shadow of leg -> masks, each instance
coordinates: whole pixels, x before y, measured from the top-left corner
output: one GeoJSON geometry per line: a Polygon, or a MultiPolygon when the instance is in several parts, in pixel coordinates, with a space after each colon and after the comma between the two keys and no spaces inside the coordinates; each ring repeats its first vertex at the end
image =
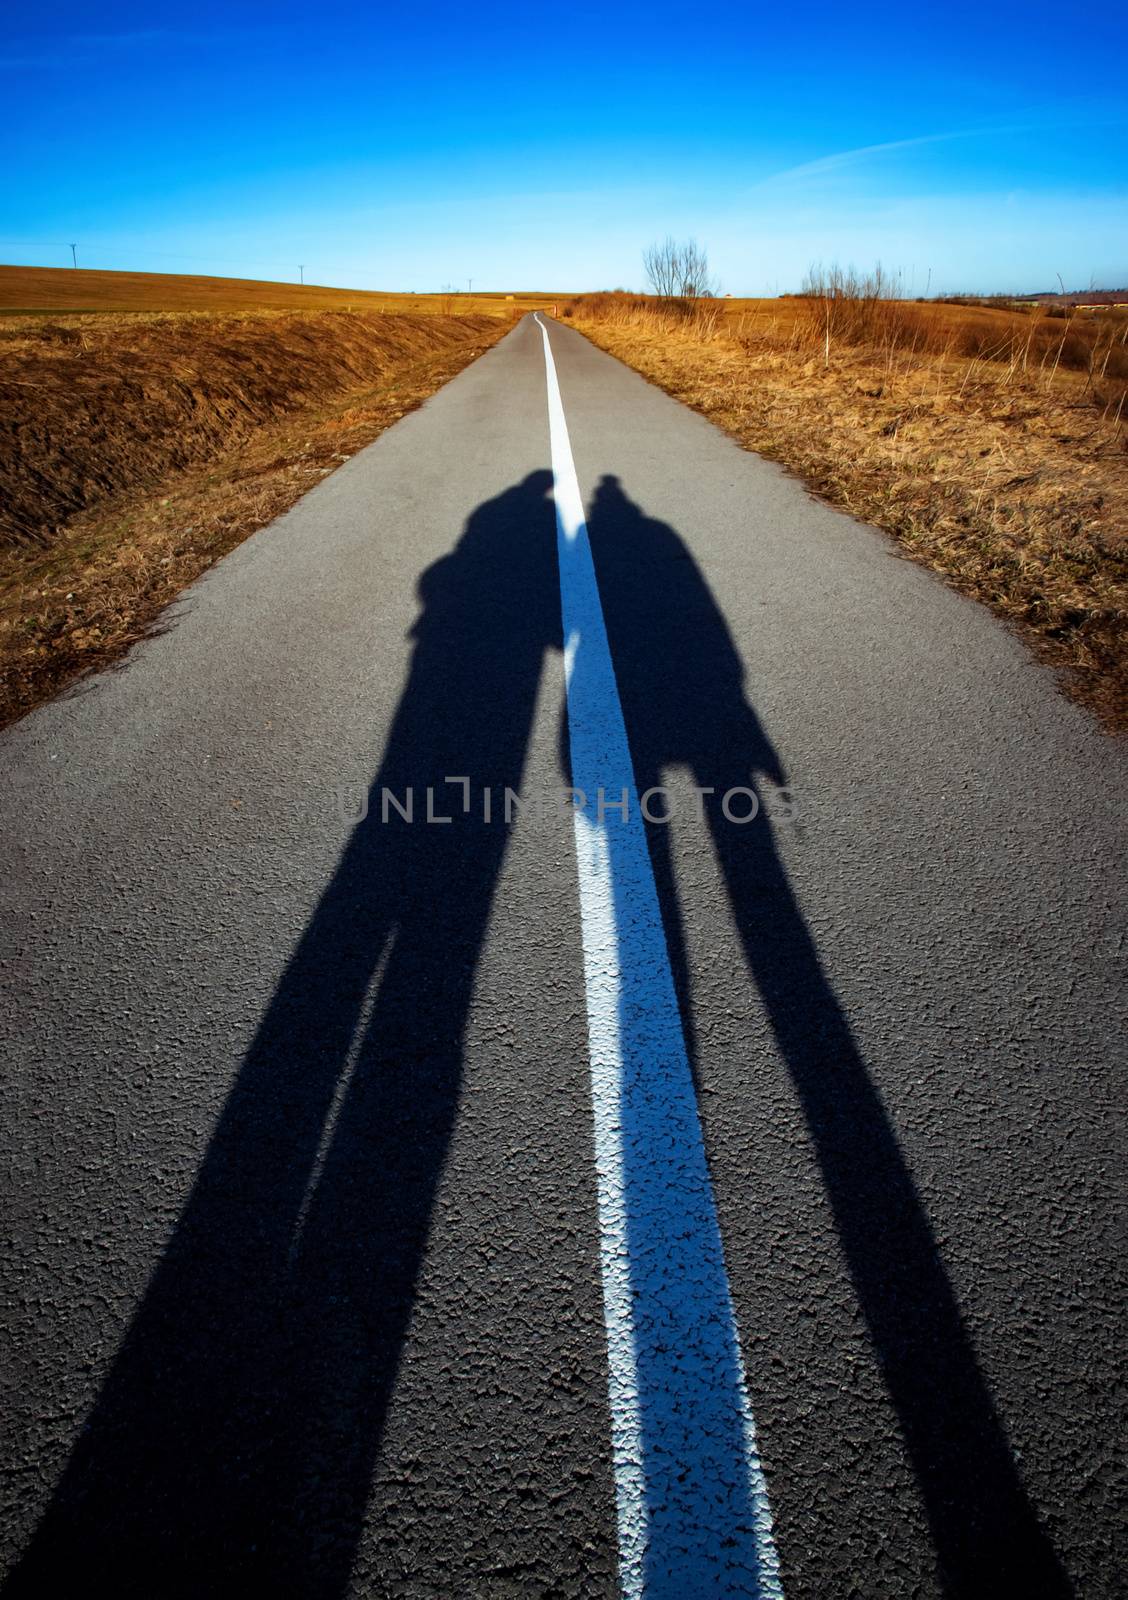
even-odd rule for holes
{"type": "MultiPolygon", "coordinates": [[[[1019,1594],[1046,1600],[1072,1591],[1026,1496],[1013,1456],[958,1307],[922,1202],[899,1147],[896,1135],[824,973],[763,816],[745,827],[729,824],[714,800],[707,811],[745,953],[803,1108],[851,1276],[920,1486],[947,1591],[952,1595],[1019,1594]]],[[[697,780],[725,793],[727,777],[710,771],[697,780]]]]}

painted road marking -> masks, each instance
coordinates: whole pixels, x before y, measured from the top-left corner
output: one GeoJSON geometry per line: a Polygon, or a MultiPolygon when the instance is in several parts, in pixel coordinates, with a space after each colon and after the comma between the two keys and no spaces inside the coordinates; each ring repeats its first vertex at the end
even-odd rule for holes
{"type": "Polygon", "coordinates": [[[593,1100],[603,1294],[608,1343],[610,1404],[622,1591],[629,1600],[743,1595],[782,1600],[779,1567],[695,1097],[561,396],[547,329],[537,316],[544,342],[563,620],[572,784],[587,796],[588,806],[574,811],[593,1100]],[[595,796],[617,799],[629,795],[627,816],[608,808],[600,816],[595,796]]]}

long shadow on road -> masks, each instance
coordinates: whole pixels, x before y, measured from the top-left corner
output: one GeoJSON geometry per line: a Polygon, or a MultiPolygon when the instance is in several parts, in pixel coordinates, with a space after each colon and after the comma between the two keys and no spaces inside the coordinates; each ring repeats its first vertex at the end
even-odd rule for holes
{"type": "MultiPolygon", "coordinates": [[[[612,476],[597,488],[588,527],[638,791],[662,785],[664,768],[685,765],[705,795],[702,802],[748,964],[803,1109],[849,1272],[919,1485],[947,1593],[952,1595],[1025,1594],[1048,1600],[1072,1592],[1024,1491],[1005,1433],[980,1370],[925,1210],[885,1109],[855,1043],[788,882],[763,804],[754,822],[736,827],[723,816],[722,797],[734,787],[787,782],[778,758],[745,694],[743,666],[715,598],[681,537],[667,524],[645,517],[612,476]]],[[[649,842],[679,1001],[687,1018],[692,1005],[667,828],[648,825],[649,842]]]]}
{"type": "MultiPolygon", "coordinates": [[[[451,826],[408,824],[379,800],[454,775],[519,790],[543,661],[562,642],[550,474],[542,471],[475,510],[453,552],[423,574],[412,664],[368,805],[292,957],[239,1072],[182,1215],[44,1518],[4,1592],[7,1597],[79,1593],[100,1582],[121,1597],[284,1596],[332,1600],[346,1591],[459,1099],[467,1007],[510,829],[467,815],[451,826]]],[[[784,775],[745,695],[741,665],[716,602],[675,530],[643,516],[612,478],[603,480],[591,512],[590,533],[639,790],[660,784],[665,766],[688,763],[698,786],[716,790],[705,810],[747,958],[802,1104],[857,1297],[917,1475],[949,1593],[1067,1595],[1068,1587],[1025,1495],[916,1188],[794,899],[766,821],[735,829],[720,815],[719,798],[729,787],[784,775]]],[[[662,828],[650,829],[650,844],[684,1015],[691,1013],[674,880],[662,828]]]]}
{"type": "Polygon", "coordinates": [[[329,1600],[346,1589],[459,1096],[465,1019],[490,907],[511,829],[470,815],[444,827],[382,814],[382,788],[400,797],[456,774],[519,790],[544,656],[560,646],[560,612],[550,474],[542,470],[475,511],[454,551],[423,573],[411,668],[368,805],[276,991],[228,1099],[189,1200],[46,1515],[5,1594],[42,1596],[84,1593],[91,1585],[129,1597],[284,1596],[329,1600]]]}

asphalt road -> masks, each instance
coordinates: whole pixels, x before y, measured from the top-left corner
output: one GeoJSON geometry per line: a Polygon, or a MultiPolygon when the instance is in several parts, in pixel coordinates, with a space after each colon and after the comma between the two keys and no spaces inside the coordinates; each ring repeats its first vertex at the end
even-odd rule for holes
{"type": "Polygon", "coordinates": [[[1108,1597],[1124,1593],[1124,1161],[1121,999],[1124,755],[990,616],[560,325],[549,330],[587,533],[557,526],[562,436],[551,437],[541,327],[527,317],[508,338],[196,584],[127,664],[40,710],[0,737],[4,787],[3,1599],[89,1592],[131,1597],[588,1596],[681,1595],[1108,1597]],[[617,815],[577,818],[551,797],[613,755],[624,726],[636,791],[667,790],[630,860],[617,815]],[[657,1016],[668,1034],[652,1069],[671,1117],[631,1106],[657,1016]],[[734,1550],[689,1587],[658,1539],[734,1550]],[[599,610],[565,546],[592,559],[613,670],[599,675],[599,610]],[[677,1220],[695,1139],[705,1152],[690,1226],[677,1220]],[[679,1456],[712,1428],[708,1482],[679,1456]],[[583,741],[596,701],[611,731],[598,750],[583,741]],[[764,1484],[771,1518],[753,1528],[749,1485],[764,1484]]]}

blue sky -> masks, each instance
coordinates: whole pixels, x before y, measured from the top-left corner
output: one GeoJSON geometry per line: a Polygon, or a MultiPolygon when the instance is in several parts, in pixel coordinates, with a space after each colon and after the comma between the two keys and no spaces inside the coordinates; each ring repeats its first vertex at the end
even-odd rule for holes
{"type": "Polygon", "coordinates": [[[77,240],[80,265],[286,278],[359,287],[432,290],[448,283],[498,289],[641,287],[641,248],[669,231],[702,241],[725,290],[754,295],[795,288],[812,260],[901,269],[906,291],[1012,290],[1128,284],[1127,72],[1123,34],[1107,4],[1090,12],[1039,3],[850,8],[810,0],[806,6],[509,6],[307,4],[82,5],[46,0],[10,21],[0,48],[0,102],[7,156],[0,184],[0,261],[66,265],[77,240]]]}

